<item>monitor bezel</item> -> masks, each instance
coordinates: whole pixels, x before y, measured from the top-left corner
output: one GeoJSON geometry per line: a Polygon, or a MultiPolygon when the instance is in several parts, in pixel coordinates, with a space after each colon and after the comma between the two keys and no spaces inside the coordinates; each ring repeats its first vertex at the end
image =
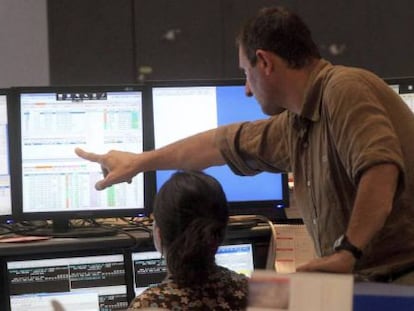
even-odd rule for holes
{"type": "Polygon", "coordinates": [[[14,203],[13,198],[13,188],[11,184],[11,176],[13,171],[12,162],[11,148],[10,123],[10,112],[12,104],[11,103],[11,96],[10,89],[8,88],[0,88],[0,95],[5,95],[6,97],[7,120],[7,141],[9,168],[10,184],[11,198],[10,196],[11,203],[11,207],[10,214],[6,214],[0,215],[0,223],[3,224],[12,223],[13,221],[13,207],[14,203]]]}
{"type": "MultiPolygon", "coordinates": [[[[275,221],[282,221],[286,220],[285,208],[289,208],[289,197],[288,174],[283,172],[281,173],[282,189],[282,199],[278,200],[248,201],[229,201],[229,215],[261,215],[275,221]]],[[[151,110],[149,116],[151,119],[150,125],[152,123],[151,134],[155,141],[154,132],[153,108],[152,88],[157,87],[192,87],[237,86],[245,86],[246,83],[244,79],[184,79],[182,80],[148,80],[146,83],[148,100],[151,104],[151,110]]],[[[154,186],[156,190],[156,176],[153,176],[155,185],[154,186]]],[[[152,146],[155,147],[155,143],[154,140],[152,146]]]]}
{"type": "MultiPolygon", "coordinates": [[[[403,77],[399,77],[385,78],[383,79],[387,85],[394,89],[404,102],[405,102],[404,95],[414,95],[414,76],[401,76],[403,77]],[[394,87],[398,87],[398,90],[395,90],[394,87]]],[[[414,113],[414,108],[413,103],[406,103],[410,111],[414,113]]]]}
{"type": "MultiPolygon", "coordinates": [[[[402,77],[392,77],[384,78],[383,80],[389,85],[402,85],[406,88],[409,85],[413,87],[414,87],[414,76],[404,76],[402,77]]],[[[404,89],[403,88],[402,93],[406,93],[406,89],[404,89]]],[[[407,92],[408,93],[414,93],[414,90],[407,92]]]]}
{"type": "Polygon", "coordinates": [[[88,219],[148,216],[150,211],[148,203],[149,196],[154,192],[151,187],[154,183],[148,174],[144,173],[144,205],[142,208],[130,209],[115,208],[109,209],[97,209],[77,211],[33,212],[23,211],[23,192],[22,185],[23,183],[22,172],[21,127],[20,104],[20,95],[24,93],[63,92],[90,92],[95,91],[99,92],[124,91],[137,91],[141,92],[143,137],[143,151],[149,150],[147,135],[146,131],[150,126],[147,119],[148,112],[146,110],[148,106],[144,101],[144,89],[142,85],[132,84],[123,84],[121,85],[81,85],[59,86],[42,86],[16,87],[12,88],[12,109],[10,109],[10,115],[12,122],[10,129],[11,138],[15,141],[11,150],[13,171],[11,175],[11,179],[12,187],[18,190],[13,192],[12,197],[14,203],[13,208],[13,214],[18,221],[46,220],[61,221],[68,221],[72,219],[88,219]]]}

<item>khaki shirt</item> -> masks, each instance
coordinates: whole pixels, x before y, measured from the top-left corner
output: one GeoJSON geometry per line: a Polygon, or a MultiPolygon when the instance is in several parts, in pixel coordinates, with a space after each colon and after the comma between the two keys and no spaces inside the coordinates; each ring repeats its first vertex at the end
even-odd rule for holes
{"type": "Polygon", "coordinates": [[[297,115],[287,111],[265,120],[230,125],[219,128],[216,135],[216,140],[226,161],[235,173],[243,175],[252,175],[264,171],[276,172],[285,171],[293,171],[295,184],[295,198],[319,256],[330,255],[333,251],[333,243],[340,235],[345,233],[351,214],[359,180],[364,171],[375,165],[385,163],[395,163],[400,169],[400,179],[393,209],[383,228],[374,238],[364,251],[364,257],[357,262],[355,270],[367,276],[386,275],[414,265],[414,116],[408,107],[392,89],[374,74],[361,69],[333,65],[324,60],[320,60],[308,83],[301,113],[297,115]]]}

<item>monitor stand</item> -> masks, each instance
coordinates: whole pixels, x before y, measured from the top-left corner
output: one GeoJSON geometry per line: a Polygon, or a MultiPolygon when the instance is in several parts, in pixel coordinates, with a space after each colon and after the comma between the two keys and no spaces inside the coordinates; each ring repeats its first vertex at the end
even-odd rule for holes
{"type": "Polygon", "coordinates": [[[25,232],[25,235],[42,236],[60,237],[69,238],[84,238],[97,237],[112,236],[118,233],[117,229],[96,226],[74,227],[70,226],[69,220],[65,219],[54,219],[52,222],[52,227],[42,228],[38,228],[25,232]]]}

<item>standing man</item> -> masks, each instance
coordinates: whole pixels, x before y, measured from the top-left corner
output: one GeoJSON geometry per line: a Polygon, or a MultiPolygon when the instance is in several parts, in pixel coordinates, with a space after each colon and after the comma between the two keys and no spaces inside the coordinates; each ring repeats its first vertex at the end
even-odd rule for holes
{"type": "Polygon", "coordinates": [[[203,169],[210,166],[228,164],[236,174],[251,175],[266,171],[274,172],[291,171],[294,175],[296,200],[319,257],[299,267],[298,271],[321,271],[343,273],[354,273],[365,280],[395,282],[414,285],[414,155],[414,116],[407,106],[391,88],[373,73],[360,69],[333,65],[322,58],[308,28],[297,15],[282,8],[269,8],[262,10],[242,28],[238,38],[239,63],[246,76],[246,95],[256,97],[263,111],[272,117],[265,120],[228,125],[192,136],[157,150],[137,154],[115,151],[100,155],[76,149],[76,153],[83,158],[100,163],[104,171],[105,178],[96,184],[97,189],[103,189],[115,183],[129,181],[139,172],[168,169],[203,169]]]}

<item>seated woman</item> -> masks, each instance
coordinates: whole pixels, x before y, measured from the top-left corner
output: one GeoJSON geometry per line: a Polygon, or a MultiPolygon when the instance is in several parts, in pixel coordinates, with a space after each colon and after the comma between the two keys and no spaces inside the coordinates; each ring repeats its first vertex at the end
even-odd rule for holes
{"type": "Polygon", "coordinates": [[[164,281],[147,289],[132,301],[128,310],[133,310],[147,308],[155,308],[171,310],[244,310],[247,305],[247,298],[248,282],[246,277],[215,264],[215,254],[224,237],[228,219],[228,207],[226,198],[221,186],[217,180],[212,177],[201,172],[191,171],[181,171],[174,174],[161,188],[155,199],[153,211],[154,219],[154,243],[157,250],[165,256],[168,274],[164,281]]]}

